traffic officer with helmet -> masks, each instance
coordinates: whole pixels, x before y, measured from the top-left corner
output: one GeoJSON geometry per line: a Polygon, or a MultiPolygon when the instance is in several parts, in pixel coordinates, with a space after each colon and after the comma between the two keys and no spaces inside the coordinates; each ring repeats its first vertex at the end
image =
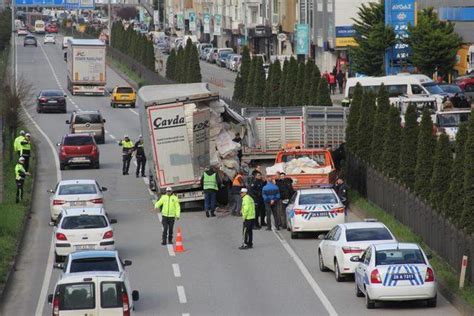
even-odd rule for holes
{"type": "Polygon", "coordinates": [[[162,245],[167,245],[166,240],[168,240],[168,244],[172,244],[173,240],[173,229],[175,220],[179,220],[180,216],[180,202],[177,196],[173,192],[171,187],[166,187],[166,194],[161,195],[160,199],[156,202],[154,206],[156,210],[161,209],[162,217],[163,232],[162,239],[162,245]]]}
{"type": "Polygon", "coordinates": [[[27,171],[29,171],[29,162],[31,154],[31,136],[28,132],[27,134],[26,132],[25,137],[20,143],[20,156],[24,158],[24,169],[27,171]]]}
{"type": "Polygon", "coordinates": [[[206,217],[211,217],[209,216],[215,217],[216,199],[218,190],[221,186],[221,181],[214,167],[210,166],[203,174],[201,178],[201,185],[204,191],[205,198],[204,203],[206,213],[206,217]]]}
{"type": "Polygon", "coordinates": [[[250,195],[249,196],[248,191],[246,188],[242,188],[241,191],[242,205],[241,212],[243,220],[243,244],[238,248],[243,250],[253,248],[253,226],[255,219],[255,206],[254,201],[250,195]]]}
{"type": "Polygon", "coordinates": [[[130,139],[128,135],[124,135],[124,139],[119,141],[119,146],[122,146],[122,155],[123,165],[122,169],[123,175],[128,175],[130,164],[130,163],[134,149],[134,145],[132,141],[130,139]]]}
{"type": "Polygon", "coordinates": [[[26,171],[24,166],[25,162],[26,159],[24,157],[20,157],[17,164],[16,165],[14,170],[15,172],[15,179],[17,188],[16,193],[16,203],[18,203],[22,200],[23,196],[23,189],[25,178],[30,175],[30,173],[26,171]]]}
{"type": "Polygon", "coordinates": [[[20,156],[21,146],[21,142],[25,140],[25,134],[26,134],[24,130],[21,130],[19,136],[15,138],[14,143],[14,151],[18,159],[20,156]]]}

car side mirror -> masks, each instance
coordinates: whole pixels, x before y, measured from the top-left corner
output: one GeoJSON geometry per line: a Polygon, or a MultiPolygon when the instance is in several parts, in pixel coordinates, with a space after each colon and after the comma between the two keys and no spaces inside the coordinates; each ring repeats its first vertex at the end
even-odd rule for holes
{"type": "Polygon", "coordinates": [[[138,301],[139,299],[139,292],[137,290],[133,290],[135,291],[132,291],[132,300],[134,301],[138,301]]]}
{"type": "Polygon", "coordinates": [[[49,193],[53,193],[56,192],[52,189],[48,189],[47,192],[49,193]]]}
{"type": "Polygon", "coordinates": [[[110,222],[110,224],[117,224],[117,220],[115,219],[111,219],[110,222]]]}
{"type": "Polygon", "coordinates": [[[54,221],[50,221],[49,224],[49,226],[53,227],[56,226],[56,222],[54,221]]]}
{"type": "Polygon", "coordinates": [[[66,98],[67,96],[67,94],[62,95],[66,98]]]}
{"type": "Polygon", "coordinates": [[[53,300],[53,294],[49,294],[47,299],[49,304],[52,304],[53,300]]]}
{"type": "Polygon", "coordinates": [[[319,236],[318,234],[318,239],[321,240],[325,240],[326,238],[325,239],[326,235],[324,234],[320,234],[319,236]]]}
{"type": "Polygon", "coordinates": [[[124,268],[126,266],[131,266],[132,265],[132,261],[130,260],[124,260],[123,264],[124,268]]]}
{"type": "Polygon", "coordinates": [[[68,120],[66,120],[66,124],[70,124],[70,121],[68,120]]]}
{"type": "Polygon", "coordinates": [[[59,269],[64,269],[64,264],[62,263],[57,263],[53,265],[54,268],[59,269]]]}
{"type": "Polygon", "coordinates": [[[101,191],[105,191],[104,192],[108,190],[108,188],[106,187],[101,187],[101,191]]]}
{"type": "Polygon", "coordinates": [[[360,262],[361,260],[359,256],[352,256],[350,259],[351,262],[360,262]]]}

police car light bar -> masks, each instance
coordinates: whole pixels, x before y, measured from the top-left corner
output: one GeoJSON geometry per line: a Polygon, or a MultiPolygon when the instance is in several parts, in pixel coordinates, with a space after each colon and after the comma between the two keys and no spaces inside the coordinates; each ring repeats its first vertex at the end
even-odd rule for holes
{"type": "Polygon", "coordinates": [[[364,222],[378,222],[378,220],[374,218],[368,218],[364,219],[364,222]]]}
{"type": "Polygon", "coordinates": [[[332,184],[314,184],[310,186],[312,187],[311,188],[329,189],[333,188],[335,186],[332,184]]]}

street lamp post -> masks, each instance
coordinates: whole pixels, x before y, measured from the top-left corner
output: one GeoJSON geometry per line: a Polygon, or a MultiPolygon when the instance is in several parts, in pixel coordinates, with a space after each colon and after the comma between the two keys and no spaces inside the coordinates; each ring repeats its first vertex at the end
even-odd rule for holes
{"type": "Polygon", "coordinates": [[[111,32],[112,34],[111,25],[112,16],[111,5],[111,0],[108,0],[108,33],[109,46],[112,46],[112,37],[111,32]]]}

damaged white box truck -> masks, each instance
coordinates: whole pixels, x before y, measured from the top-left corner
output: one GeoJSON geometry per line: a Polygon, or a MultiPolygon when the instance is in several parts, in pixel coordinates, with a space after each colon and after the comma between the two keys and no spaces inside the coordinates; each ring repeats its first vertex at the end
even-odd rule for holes
{"type": "Polygon", "coordinates": [[[239,144],[232,141],[236,130],[240,132],[246,123],[244,118],[239,114],[233,111],[224,103],[220,101],[217,93],[210,92],[205,83],[158,85],[142,87],[138,92],[137,105],[139,109],[142,133],[144,140],[149,169],[149,183],[152,190],[161,191],[169,186],[176,192],[182,203],[184,209],[200,208],[204,197],[200,184],[201,177],[205,169],[212,165],[218,166],[220,170],[230,178],[234,176],[239,167],[237,153],[241,148],[239,144]]]}

